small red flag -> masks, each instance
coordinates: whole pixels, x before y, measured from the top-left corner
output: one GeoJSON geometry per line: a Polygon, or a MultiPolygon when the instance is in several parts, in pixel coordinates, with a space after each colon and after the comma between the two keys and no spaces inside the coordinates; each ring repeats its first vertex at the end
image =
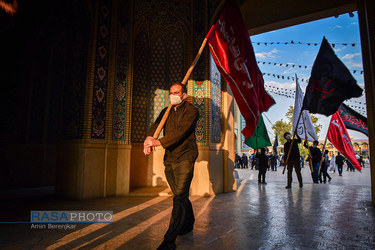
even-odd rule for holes
{"type": "Polygon", "coordinates": [[[357,170],[361,171],[361,167],[356,157],[349,135],[345,126],[337,110],[332,116],[328,132],[328,138],[335,147],[350,161],[357,170]]]}
{"type": "Polygon", "coordinates": [[[208,42],[210,51],[221,74],[229,84],[240,111],[246,122],[246,125],[242,132],[246,139],[252,136],[258,124],[260,113],[268,110],[275,102],[264,89],[264,83],[262,74],[258,68],[254,52],[246,26],[244,22],[239,8],[235,0],[228,0],[225,5],[219,18],[211,28],[206,37],[208,42]]]}

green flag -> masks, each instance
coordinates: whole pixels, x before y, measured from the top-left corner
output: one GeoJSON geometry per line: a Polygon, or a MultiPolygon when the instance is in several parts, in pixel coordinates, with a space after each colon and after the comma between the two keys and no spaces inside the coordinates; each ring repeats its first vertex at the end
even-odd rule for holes
{"type": "Polygon", "coordinates": [[[245,144],[256,150],[262,148],[272,145],[269,138],[263,119],[262,115],[260,115],[259,121],[256,129],[252,137],[245,139],[245,144]]]}

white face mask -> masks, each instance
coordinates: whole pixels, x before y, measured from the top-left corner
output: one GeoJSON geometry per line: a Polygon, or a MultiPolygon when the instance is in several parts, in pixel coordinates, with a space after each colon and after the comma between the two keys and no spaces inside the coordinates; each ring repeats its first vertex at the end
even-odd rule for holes
{"type": "Polygon", "coordinates": [[[170,103],[173,105],[177,105],[183,102],[182,101],[182,100],[180,96],[176,95],[170,95],[170,103]]]}

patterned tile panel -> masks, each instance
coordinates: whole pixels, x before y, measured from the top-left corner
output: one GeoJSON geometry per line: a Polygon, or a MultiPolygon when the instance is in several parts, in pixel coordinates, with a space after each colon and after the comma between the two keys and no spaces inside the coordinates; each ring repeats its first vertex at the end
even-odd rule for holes
{"type": "Polygon", "coordinates": [[[95,63],[93,95],[92,114],[92,126],[91,137],[97,139],[105,139],[105,133],[106,110],[107,96],[108,74],[108,69],[110,46],[111,13],[111,8],[112,8],[110,0],[100,0],[99,5],[99,12],[97,30],[97,35],[96,42],[97,42],[95,63]]]}
{"type": "Polygon", "coordinates": [[[136,0],[134,4],[134,14],[135,22],[138,22],[144,15],[150,11],[150,10],[159,8],[162,13],[163,9],[167,9],[176,14],[180,18],[188,25],[190,22],[191,16],[190,18],[190,13],[191,3],[184,1],[170,1],[150,0],[136,0]]]}
{"type": "Polygon", "coordinates": [[[112,136],[113,140],[125,140],[125,132],[127,128],[125,127],[126,121],[126,98],[127,92],[126,92],[128,83],[127,80],[129,53],[129,33],[130,5],[130,1],[119,1],[118,19],[118,23],[116,61],[116,66],[114,96],[113,128],[113,134],[112,136]]]}
{"type": "Polygon", "coordinates": [[[206,113],[205,108],[205,82],[203,81],[194,81],[194,100],[193,105],[198,108],[200,116],[200,117],[197,123],[196,130],[196,136],[197,142],[201,142],[201,143],[205,141],[205,129],[206,121],[205,117],[206,113]]]}
{"type": "Polygon", "coordinates": [[[166,86],[167,78],[166,80],[167,66],[167,50],[165,42],[163,38],[159,37],[153,42],[153,46],[151,49],[151,69],[150,73],[151,81],[151,85],[149,95],[150,105],[150,109],[147,130],[149,127],[156,119],[161,111],[167,104],[167,91],[166,86]]]}
{"type": "MultiPolygon", "coordinates": [[[[185,74],[185,65],[184,63],[186,60],[184,53],[184,41],[175,36],[172,38],[170,42],[169,53],[169,81],[170,83],[181,82],[185,74]]],[[[182,32],[183,34],[183,29],[179,30],[177,30],[178,33],[182,32]]]]}
{"type": "Polygon", "coordinates": [[[221,100],[222,102],[221,93],[221,76],[211,55],[210,57],[210,80],[212,84],[211,85],[211,142],[216,143],[220,143],[221,141],[222,124],[221,117],[221,100]]]}
{"type": "Polygon", "coordinates": [[[131,142],[143,142],[144,139],[147,132],[147,121],[148,97],[149,67],[149,58],[150,50],[148,46],[149,42],[148,37],[148,33],[142,30],[137,37],[135,41],[134,64],[134,68],[132,108],[132,115],[131,138],[131,142]]]}
{"type": "Polygon", "coordinates": [[[240,115],[240,132],[239,130],[241,140],[240,142],[241,146],[241,150],[250,150],[251,148],[247,145],[244,143],[245,139],[245,138],[241,131],[245,128],[246,124],[246,123],[242,115],[240,115]]]}
{"type": "MultiPolygon", "coordinates": [[[[169,87],[171,83],[182,80],[185,68],[186,53],[187,33],[182,22],[173,15],[167,12],[161,12],[156,9],[155,13],[145,16],[137,26],[137,36],[135,40],[134,69],[133,99],[132,112],[132,142],[143,142],[149,128],[164,107],[168,106],[169,87]]],[[[173,6],[173,2],[169,3],[173,6]]]]}

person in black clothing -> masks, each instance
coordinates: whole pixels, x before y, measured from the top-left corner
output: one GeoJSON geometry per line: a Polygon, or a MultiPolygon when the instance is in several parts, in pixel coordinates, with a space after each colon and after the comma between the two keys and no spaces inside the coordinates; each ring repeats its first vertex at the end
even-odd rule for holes
{"type": "Polygon", "coordinates": [[[319,176],[319,180],[321,184],[322,182],[322,180],[325,184],[326,182],[327,177],[329,182],[330,182],[332,178],[330,176],[327,171],[328,167],[330,164],[328,153],[330,151],[326,150],[325,149],[324,155],[324,159],[321,165],[321,170],[319,176]],[[323,175],[323,181],[322,179],[322,174],[323,175]]]}
{"type": "Polygon", "coordinates": [[[342,156],[340,152],[339,151],[336,157],[335,162],[337,164],[338,168],[339,175],[342,176],[344,161],[345,158],[342,156]]]}
{"type": "MultiPolygon", "coordinates": [[[[314,183],[319,183],[319,169],[320,163],[322,159],[322,155],[321,151],[318,147],[319,142],[314,140],[313,145],[314,146],[310,146],[310,153],[309,157],[311,158],[313,169],[312,177],[314,183]]],[[[306,139],[304,146],[307,148],[307,141],[306,139]]]]}
{"type": "Polygon", "coordinates": [[[195,220],[192,205],[189,199],[189,191],[191,182],[193,177],[194,165],[198,155],[198,150],[195,132],[196,124],[199,118],[199,113],[197,108],[185,100],[187,96],[187,91],[186,86],[180,83],[176,83],[171,86],[170,91],[170,100],[172,108],[164,126],[164,135],[161,139],[156,139],[152,137],[163,116],[167,109],[163,109],[159,116],[151,127],[147,137],[144,142],[144,151],[145,155],[151,154],[153,147],[161,145],[165,150],[164,160],[165,170],[165,175],[173,193],[173,207],[172,214],[168,230],[164,235],[164,239],[158,249],[176,249],[175,241],[178,235],[182,235],[192,231],[195,220]]]}
{"type": "Polygon", "coordinates": [[[253,155],[252,161],[252,165],[251,169],[253,170],[254,166],[256,171],[257,169],[258,171],[258,165],[257,167],[258,163],[258,157],[257,159],[255,152],[253,155]]]}
{"type": "Polygon", "coordinates": [[[242,158],[242,168],[248,168],[248,158],[245,153],[243,153],[242,158]]]}
{"type": "Polygon", "coordinates": [[[290,146],[291,146],[292,140],[291,136],[289,132],[285,132],[287,133],[284,133],[284,137],[287,141],[284,145],[284,163],[286,164],[288,173],[287,174],[287,184],[286,188],[291,188],[292,180],[292,172],[294,167],[299,183],[299,187],[303,187],[302,177],[301,173],[300,156],[298,145],[301,141],[300,137],[297,134],[297,139],[294,139],[294,140],[290,153],[289,157],[288,159],[288,154],[290,146]]]}
{"type": "Polygon", "coordinates": [[[358,160],[359,163],[362,168],[365,168],[365,163],[362,156],[360,156],[358,160]]]}
{"type": "Polygon", "coordinates": [[[240,163],[239,165],[240,161],[240,157],[236,152],[235,154],[235,168],[240,168],[240,163]]]}
{"type": "Polygon", "coordinates": [[[274,152],[272,156],[271,154],[270,160],[271,170],[273,171],[277,171],[277,161],[278,157],[276,152],[274,152]]]}
{"type": "Polygon", "coordinates": [[[355,168],[351,162],[347,159],[346,158],[346,162],[348,167],[350,171],[351,172],[355,172],[355,168]]]}
{"type": "Polygon", "coordinates": [[[268,157],[265,153],[265,148],[262,148],[260,153],[258,152],[257,151],[256,157],[258,160],[258,167],[259,171],[258,176],[258,183],[268,184],[265,182],[265,178],[268,166],[269,166],[268,161],[269,163],[269,159],[268,157]]]}

